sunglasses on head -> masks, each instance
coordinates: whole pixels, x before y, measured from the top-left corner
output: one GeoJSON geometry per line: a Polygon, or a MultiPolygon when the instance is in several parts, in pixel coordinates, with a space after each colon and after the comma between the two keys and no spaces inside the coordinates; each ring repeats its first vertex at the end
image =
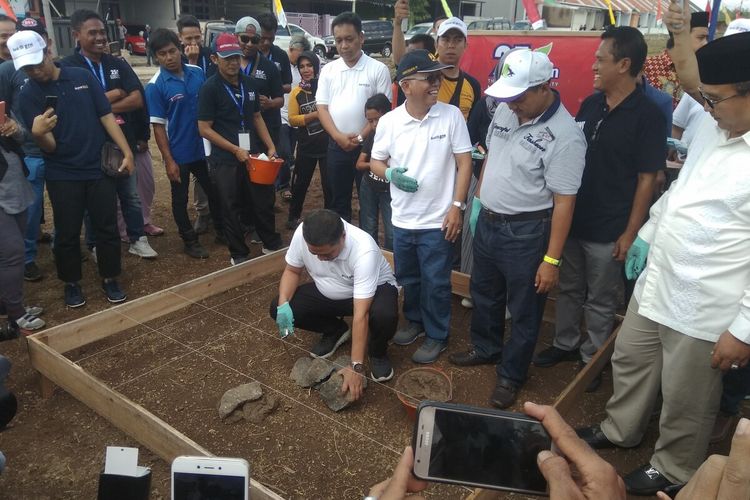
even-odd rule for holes
{"type": "Polygon", "coordinates": [[[260,41],[260,36],[258,35],[248,35],[242,34],[238,36],[240,37],[239,38],[243,43],[247,43],[256,44],[260,41]]]}

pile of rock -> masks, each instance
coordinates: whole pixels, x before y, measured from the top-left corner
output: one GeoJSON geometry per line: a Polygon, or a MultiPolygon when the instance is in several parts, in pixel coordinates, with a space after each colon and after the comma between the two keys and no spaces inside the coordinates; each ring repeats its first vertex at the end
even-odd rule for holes
{"type": "MultiPolygon", "coordinates": [[[[350,366],[351,358],[347,355],[342,355],[331,362],[325,359],[304,357],[298,359],[293,366],[290,376],[299,386],[306,388],[313,388],[319,391],[321,398],[330,409],[337,412],[349,406],[352,402],[348,397],[348,393],[341,395],[341,389],[343,382],[343,377],[337,373],[341,368],[350,366]]],[[[367,388],[367,378],[364,377],[364,388],[367,388]]]]}
{"type": "Polygon", "coordinates": [[[271,414],[275,411],[279,404],[279,397],[271,393],[265,395],[259,382],[253,382],[246,384],[240,385],[225,392],[221,399],[218,410],[221,419],[228,423],[233,423],[244,419],[256,424],[260,424],[271,414]]]}

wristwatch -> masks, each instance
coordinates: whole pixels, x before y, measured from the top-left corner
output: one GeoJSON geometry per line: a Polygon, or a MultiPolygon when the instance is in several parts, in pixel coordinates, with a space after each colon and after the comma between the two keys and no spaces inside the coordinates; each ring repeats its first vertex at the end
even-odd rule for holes
{"type": "Polygon", "coordinates": [[[351,367],[355,372],[359,374],[363,374],[365,370],[364,365],[362,362],[352,361],[351,363],[351,367]]]}
{"type": "Polygon", "coordinates": [[[458,207],[461,211],[465,211],[466,207],[467,207],[466,203],[459,201],[453,201],[452,204],[453,206],[458,207]]]}
{"type": "Polygon", "coordinates": [[[357,135],[357,140],[359,144],[362,144],[364,141],[364,139],[362,135],[360,134],[357,135]]]}

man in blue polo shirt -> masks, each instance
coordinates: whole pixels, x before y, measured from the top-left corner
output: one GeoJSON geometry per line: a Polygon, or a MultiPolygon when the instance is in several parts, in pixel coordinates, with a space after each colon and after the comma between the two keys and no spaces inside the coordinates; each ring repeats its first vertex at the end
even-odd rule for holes
{"type": "MultiPolygon", "coordinates": [[[[71,28],[78,47],[77,52],[61,60],[61,65],[82,68],[92,73],[103,89],[117,121],[121,128],[132,150],[136,150],[137,145],[135,113],[143,109],[144,103],[140,81],[126,61],[106,53],[107,36],[103,19],[95,12],[83,9],[74,12],[71,17],[71,28]]],[[[116,179],[118,195],[130,245],[129,253],[145,258],[156,258],[157,254],[150,245],[146,236],[140,198],[137,192],[136,179],[135,175],[116,179]]]]}
{"type": "Polygon", "coordinates": [[[65,303],[70,307],[79,307],[86,303],[79,283],[81,276],[80,234],[84,213],[88,209],[98,246],[98,270],[103,279],[102,288],[110,302],[123,302],[126,298],[115,279],[121,272],[120,247],[116,224],[116,181],[102,172],[102,148],[108,135],[122,151],[124,156],[119,171],[127,176],[134,171],[134,156],[117,122],[100,84],[88,70],[56,66],[43,38],[35,31],[23,31],[14,35],[8,42],[16,69],[24,69],[29,78],[19,97],[24,103],[21,118],[44,154],[47,188],[53,210],[56,235],[54,250],[58,276],[65,284],[65,303]],[[54,102],[48,96],[55,96],[54,102]]]}
{"type": "Polygon", "coordinates": [[[220,235],[222,228],[220,213],[209,178],[202,142],[197,126],[198,94],[205,81],[205,75],[199,67],[186,64],[181,60],[178,35],[167,29],[158,29],[151,35],[150,48],[160,68],[146,87],[146,97],[155,139],[160,150],[171,187],[173,216],[184,244],[184,253],[195,258],[208,258],[208,252],[200,245],[197,234],[190,222],[187,210],[190,173],[192,173],[208,195],[215,228],[220,235]]]}
{"type": "Polygon", "coordinates": [[[261,115],[257,88],[254,80],[241,71],[242,50],[234,35],[225,32],[216,38],[212,58],[218,69],[217,73],[206,81],[199,93],[198,106],[198,127],[200,135],[211,143],[211,153],[209,157],[209,172],[220,200],[224,233],[231,254],[231,264],[236,265],[249,259],[249,250],[245,242],[243,226],[240,217],[249,213],[263,244],[263,254],[282,248],[281,237],[275,229],[274,204],[274,189],[272,185],[263,185],[249,182],[246,167],[251,149],[257,150],[251,139],[254,135],[261,139],[270,158],[277,152],[261,115]]]}

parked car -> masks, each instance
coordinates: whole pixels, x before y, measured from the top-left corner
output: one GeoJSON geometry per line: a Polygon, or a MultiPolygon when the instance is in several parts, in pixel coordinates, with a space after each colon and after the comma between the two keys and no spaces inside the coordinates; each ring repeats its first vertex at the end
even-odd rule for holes
{"type": "Polygon", "coordinates": [[[533,28],[531,22],[527,20],[520,20],[522,21],[517,21],[513,24],[512,29],[513,30],[524,30],[528,31],[533,30],[533,28]]]}
{"type": "MultiPolygon", "coordinates": [[[[368,54],[378,52],[384,57],[390,57],[392,50],[391,42],[393,33],[393,27],[392,22],[375,20],[364,20],[362,23],[362,29],[364,33],[365,39],[362,50],[368,54]]],[[[330,59],[334,57],[337,53],[333,36],[329,36],[324,38],[326,51],[326,57],[330,59]]]]}
{"type": "Polygon", "coordinates": [[[204,25],[203,34],[203,45],[206,47],[211,47],[214,39],[220,34],[225,32],[234,33],[235,27],[235,23],[225,20],[214,20],[210,21],[206,21],[204,25]]]}
{"type": "Polygon", "coordinates": [[[414,35],[423,34],[429,34],[432,28],[433,22],[429,22],[427,23],[423,23],[417,24],[405,32],[404,37],[405,41],[409,41],[414,35]]]}
{"type": "Polygon", "coordinates": [[[302,35],[310,42],[313,52],[321,58],[324,58],[326,54],[325,42],[322,38],[312,35],[303,28],[297,25],[289,23],[287,28],[279,26],[276,32],[274,44],[287,51],[291,36],[302,35]]]}
{"type": "Polygon", "coordinates": [[[127,34],[125,40],[125,49],[132,55],[146,55],[146,42],[142,35],[143,30],[145,29],[145,25],[127,25],[127,34]]]}
{"type": "Polygon", "coordinates": [[[505,18],[497,17],[499,18],[494,18],[484,19],[473,21],[468,24],[467,28],[469,31],[478,30],[511,30],[512,26],[509,20],[505,18]]]}

